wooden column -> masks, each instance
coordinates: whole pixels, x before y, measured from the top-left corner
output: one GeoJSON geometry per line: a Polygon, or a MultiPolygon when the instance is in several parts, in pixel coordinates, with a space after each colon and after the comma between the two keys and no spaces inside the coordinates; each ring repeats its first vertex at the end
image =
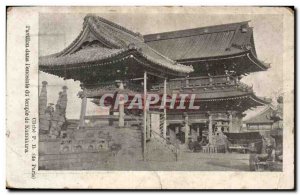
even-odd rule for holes
{"type": "Polygon", "coordinates": [[[113,118],[112,118],[114,114],[114,113],[111,109],[109,112],[109,118],[110,116],[109,121],[109,126],[113,126],[113,118]]]}
{"type": "Polygon", "coordinates": [[[119,105],[119,127],[124,127],[125,126],[124,117],[125,113],[124,115],[124,102],[121,102],[124,100],[120,100],[119,105]]]}
{"type": "Polygon", "coordinates": [[[208,136],[209,140],[208,138],[209,142],[209,144],[212,144],[213,128],[212,123],[213,122],[212,119],[212,115],[209,115],[209,132],[208,136]]]}
{"type": "Polygon", "coordinates": [[[189,135],[189,129],[190,131],[189,125],[188,114],[186,113],[184,113],[184,117],[185,127],[185,144],[188,145],[189,135]]]}
{"type": "Polygon", "coordinates": [[[163,137],[166,138],[167,126],[167,119],[166,104],[167,88],[167,81],[165,77],[164,82],[164,92],[163,96],[164,106],[164,114],[163,129],[163,137]]]}
{"type": "Polygon", "coordinates": [[[151,137],[150,138],[151,130],[151,118],[149,113],[147,114],[147,118],[146,133],[146,140],[150,139],[151,137]]]}
{"type": "Polygon", "coordinates": [[[147,124],[147,107],[146,109],[147,101],[147,73],[145,70],[144,75],[144,100],[143,98],[144,102],[143,107],[144,114],[143,129],[143,159],[145,162],[146,158],[146,140],[147,124]]]}
{"type": "Polygon", "coordinates": [[[197,142],[200,136],[200,129],[199,125],[196,126],[197,140],[196,140],[197,142]]]}
{"type": "MultiPolygon", "coordinates": [[[[125,126],[124,117],[125,116],[124,111],[124,96],[122,95],[120,96],[119,105],[119,127],[121,127],[121,128],[125,126]]],[[[124,86],[122,80],[120,83],[119,89],[122,90],[124,89],[124,86]]]]}
{"type": "Polygon", "coordinates": [[[87,89],[83,88],[82,99],[81,108],[80,119],[79,128],[81,129],[85,128],[85,119],[86,111],[87,101],[86,94],[86,90],[87,89]]]}
{"type": "Polygon", "coordinates": [[[233,132],[233,124],[232,126],[233,123],[232,122],[233,118],[232,113],[231,111],[229,114],[229,127],[228,132],[233,132]]]}

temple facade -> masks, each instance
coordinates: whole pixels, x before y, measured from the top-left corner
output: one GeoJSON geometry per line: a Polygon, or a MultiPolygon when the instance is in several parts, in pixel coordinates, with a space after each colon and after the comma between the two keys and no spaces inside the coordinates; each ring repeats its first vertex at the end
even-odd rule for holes
{"type": "MultiPolygon", "coordinates": [[[[157,94],[163,98],[156,105],[164,105],[162,109],[157,106],[145,107],[141,109],[128,109],[128,101],[121,99],[117,108],[110,108],[110,116],[106,117],[110,125],[114,125],[119,128],[133,124],[127,121],[135,121],[141,128],[141,146],[145,155],[148,145],[154,140],[158,140],[175,153],[179,150],[193,150],[193,142],[201,143],[204,152],[225,152],[224,133],[237,133],[241,131],[244,112],[249,109],[270,103],[269,99],[257,97],[254,92],[252,87],[241,82],[242,78],[253,72],[264,71],[268,69],[269,65],[259,60],[256,53],[253,35],[253,28],[249,26],[248,22],[244,22],[153,34],[141,35],[103,18],[92,15],[87,15],[84,20],[82,32],[78,36],[69,46],[59,53],[39,58],[39,67],[41,71],[67,79],[80,80],[82,90],[77,94],[82,100],[80,119],[76,131],[80,131],[86,128],[86,108],[88,99],[98,105],[102,96],[106,94],[114,94],[108,101],[113,104],[120,95],[125,95],[131,99],[138,93],[143,94],[143,105],[147,105],[147,94],[157,94]],[[200,109],[170,109],[170,98],[175,94],[196,94],[194,103],[200,109]]],[[[45,102],[41,102],[40,110],[45,108],[45,102]]]]}

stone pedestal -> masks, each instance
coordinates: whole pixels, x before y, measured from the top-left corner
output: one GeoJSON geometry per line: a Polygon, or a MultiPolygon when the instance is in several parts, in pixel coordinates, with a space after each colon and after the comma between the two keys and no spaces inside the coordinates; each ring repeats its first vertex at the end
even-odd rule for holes
{"type": "Polygon", "coordinates": [[[80,120],[79,125],[79,129],[83,129],[85,126],[85,118],[86,110],[87,102],[86,93],[86,89],[83,89],[83,91],[81,95],[80,96],[82,100],[81,107],[80,120]]]}

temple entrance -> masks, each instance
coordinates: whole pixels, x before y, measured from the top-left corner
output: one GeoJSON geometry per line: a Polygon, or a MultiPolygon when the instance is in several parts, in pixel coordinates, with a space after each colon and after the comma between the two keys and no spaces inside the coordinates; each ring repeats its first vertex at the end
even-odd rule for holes
{"type": "Polygon", "coordinates": [[[188,134],[185,133],[185,130],[182,124],[181,123],[177,123],[175,124],[169,124],[167,130],[167,138],[171,143],[182,144],[187,144],[190,142],[203,142],[208,143],[208,127],[206,123],[194,123],[190,125],[189,126],[189,130],[188,134]],[[186,139],[186,135],[188,135],[188,139],[186,139]],[[188,143],[186,143],[186,140],[188,140],[188,143]]]}
{"type": "Polygon", "coordinates": [[[206,123],[194,123],[191,125],[190,140],[194,142],[196,141],[198,142],[207,141],[208,143],[208,127],[206,123]]]}

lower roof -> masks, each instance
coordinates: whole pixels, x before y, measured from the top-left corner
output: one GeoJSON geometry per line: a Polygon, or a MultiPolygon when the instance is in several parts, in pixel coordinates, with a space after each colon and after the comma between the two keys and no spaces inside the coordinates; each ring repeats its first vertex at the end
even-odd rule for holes
{"type": "MultiPolygon", "coordinates": [[[[56,75],[66,77],[64,72],[75,69],[81,70],[88,69],[92,66],[94,67],[109,64],[115,64],[115,61],[122,60],[129,57],[134,58],[138,65],[143,65],[138,68],[142,69],[146,66],[155,70],[159,73],[161,69],[163,74],[167,76],[169,72],[174,75],[185,75],[193,71],[193,66],[182,65],[175,61],[163,55],[146,44],[141,36],[130,31],[112,22],[108,21],[103,18],[92,15],[89,15],[85,17],[82,30],[74,41],[66,48],[62,51],[48,56],[43,56],[39,58],[39,65],[41,70],[56,75]],[[63,74],[59,73],[60,70],[63,74]]],[[[67,79],[76,77],[75,72],[70,71],[71,74],[68,75],[67,79]]]]}
{"type": "Polygon", "coordinates": [[[244,122],[244,123],[249,124],[259,124],[272,123],[275,121],[271,120],[271,116],[274,111],[274,110],[271,106],[267,106],[266,108],[254,116],[245,121],[244,122]]]}

